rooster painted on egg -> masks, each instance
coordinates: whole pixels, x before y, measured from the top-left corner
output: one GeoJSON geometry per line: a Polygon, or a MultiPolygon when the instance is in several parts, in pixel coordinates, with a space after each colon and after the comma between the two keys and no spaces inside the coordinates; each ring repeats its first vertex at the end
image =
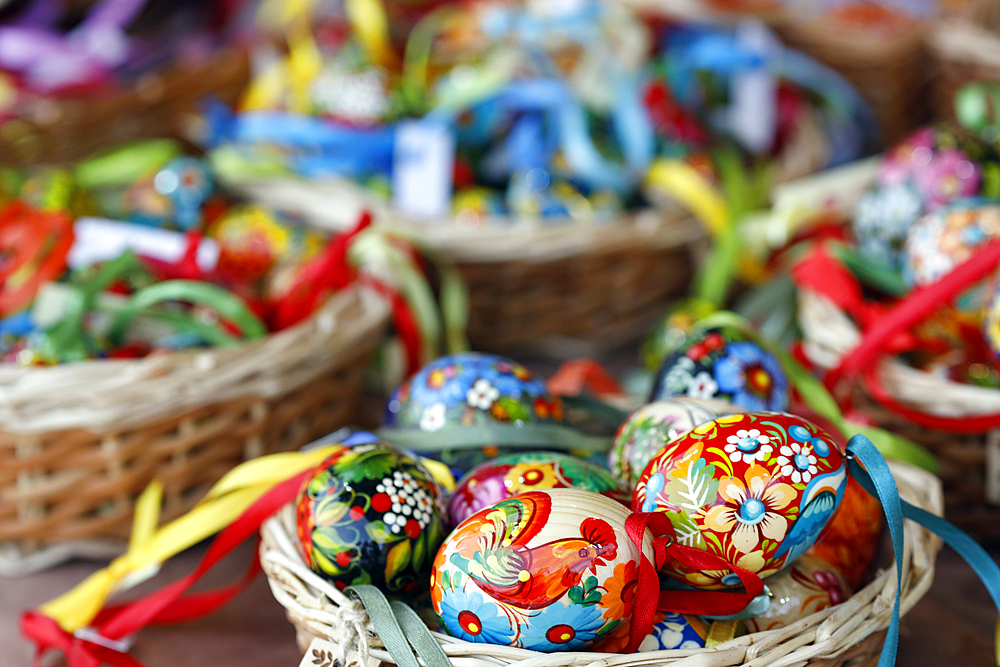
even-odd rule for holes
{"type": "MultiPolygon", "coordinates": [[[[725,416],[700,425],[663,448],[647,465],[634,491],[632,509],[637,512],[665,511],[673,525],[679,543],[718,555],[730,563],[766,578],[791,564],[817,540],[840,505],[847,482],[847,471],[841,450],[834,438],[804,418],[782,413],[760,412],[725,416]]],[[[687,584],[702,588],[717,589],[739,584],[737,574],[727,571],[694,571],[673,563],[667,563],[662,572],[687,584]]]]}
{"type": "MultiPolygon", "coordinates": [[[[606,639],[632,617],[632,599],[638,580],[639,550],[624,531],[629,509],[601,495],[576,489],[554,489],[517,495],[476,513],[456,528],[436,554],[431,582],[431,597],[434,610],[449,633],[466,641],[515,646],[544,652],[585,649],[606,639]]],[[[649,559],[653,557],[650,534],[645,535],[642,550],[649,559]]]]}

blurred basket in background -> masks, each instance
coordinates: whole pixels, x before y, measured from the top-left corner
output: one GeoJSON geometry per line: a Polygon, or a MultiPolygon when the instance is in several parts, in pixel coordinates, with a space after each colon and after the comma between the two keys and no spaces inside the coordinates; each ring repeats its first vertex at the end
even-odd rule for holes
{"type": "Polygon", "coordinates": [[[362,287],[345,288],[306,321],[259,341],[230,348],[176,352],[133,360],[97,360],[46,367],[0,367],[0,573],[13,574],[49,566],[72,556],[105,557],[120,551],[129,533],[134,501],[154,477],[164,484],[163,519],[168,520],[187,512],[214,482],[240,462],[262,454],[296,449],[342,426],[356,424],[369,353],[379,341],[388,320],[388,308],[380,298],[362,287]]]}
{"type": "Polygon", "coordinates": [[[679,207],[642,210],[607,222],[487,220],[477,225],[466,224],[459,218],[423,221],[401,217],[387,202],[346,179],[304,180],[290,176],[253,182],[226,183],[230,187],[275,210],[300,216],[320,228],[343,229],[365,208],[375,211],[376,223],[414,241],[425,251],[455,264],[467,286],[470,310],[467,335],[474,350],[503,352],[524,351],[544,352],[561,357],[588,355],[632,341],[645,334],[672,299],[687,293],[706,235],[700,223],[679,207]]]}
{"type": "Polygon", "coordinates": [[[866,25],[824,15],[813,18],[784,17],[774,26],[782,41],[836,70],[853,85],[870,104],[877,118],[882,135],[883,145],[888,145],[903,137],[927,118],[928,60],[925,38],[927,26],[917,22],[902,22],[887,26],[866,25]]]}
{"type": "Polygon", "coordinates": [[[960,15],[936,24],[929,34],[929,49],[932,60],[933,79],[931,100],[935,117],[949,119],[955,119],[954,103],[956,92],[966,84],[975,81],[987,81],[1000,83],[1000,4],[989,0],[979,0],[960,15]]]}
{"type": "MultiPolygon", "coordinates": [[[[877,425],[926,447],[938,460],[940,466],[938,472],[943,484],[947,519],[980,538],[993,541],[1000,540],[1000,430],[959,433],[918,424],[893,411],[874,395],[879,390],[863,379],[853,389],[854,406],[877,425]]],[[[883,358],[877,371],[889,400],[931,416],[973,419],[1000,413],[1000,391],[953,381],[934,373],[914,368],[892,358],[883,358]]],[[[799,293],[799,321],[804,337],[804,351],[811,361],[824,368],[833,368],[861,342],[861,332],[849,316],[827,297],[802,289],[799,293]]]]}
{"type": "Polygon", "coordinates": [[[18,101],[13,117],[0,122],[0,163],[7,165],[69,162],[134,139],[169,136],[183,137],[186,129],[182,125],[188,115],[196,112],[206,95],[232,104],[243,91],[249,79],[249,61],[245,48],[227,47],[217,51],[205,62],[194,64],[178,61],[157,71],[146,73],[133,82],[110,92],[99,94],[53,97],[24,94],[24,99],[18,101]]]}

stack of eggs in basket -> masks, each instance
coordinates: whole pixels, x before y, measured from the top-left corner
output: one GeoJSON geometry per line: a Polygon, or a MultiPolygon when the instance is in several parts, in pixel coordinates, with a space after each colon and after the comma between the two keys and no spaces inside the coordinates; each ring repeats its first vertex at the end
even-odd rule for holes
{"type": "MultiPolygon", "coordinates": [[[[642,555],[654,561],[649,539],[631,539],[625,524],[632,513],[663,512],[672,522],[677,543],[708,552],[763,579],[768,600],[755,600],[756,617],[718,620],[658,610],[639,651],[705,647],[714,623],[729,623],[729,634],[775,629],[848,598],[866,572],[855,563],[861,550],[822,548],[831,540],[877,541],[868,535],[834,529],[815,544],[850,491],[842,447],[832,436],[803,418],[789,414],[789,385],[780,364],[750,334],[721,326],[694,335],[664,361],[650,403],[633,412],[618,429],[609,454],[568,453],[564,434],[573,432],[562,401],[520,364],[491,354],[465,353],[442,357],[422,369],[392,394],[380,436],[356,432],[305,484],[296,507],[299,535],[307,564],[340,587],[373,583],[388,595],[434,611],[423,616],[438,629],[461,639],[542,651],[583,650],[618,653],[627,647],[642,555]],[[450,470],[465,473],[449,495],[446,489],[450,470]]],[[[660,589],[731,590],[741,582],[731,570],[693,570],[668,561],[659,571],[660,589]]],[[[580,434],[581,450],[596,439],[580,434]]]]}

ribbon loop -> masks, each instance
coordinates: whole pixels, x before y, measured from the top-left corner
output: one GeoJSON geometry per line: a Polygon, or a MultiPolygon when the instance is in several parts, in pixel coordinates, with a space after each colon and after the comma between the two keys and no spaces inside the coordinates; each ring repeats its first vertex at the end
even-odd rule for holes
{"type": "Polygon", "coordinates": [[[677,543],[673,525],[664,512],[634,513],[626,520],[626,532],[641,553],[638,582],[633,604],[629,643],[623,653],[634,653],[642,641],[652,630],[654,613],[658,610],[678,613],[722,617],[738,615],[765,591],[763,583],[758,575],[736,566],[713,554],[677,543]],[[672,590],[660,591],[659,579],[656,573],[665,563],[674,560],[689,568],[701,570],[728,570],[738,575],[744,587],[745,591],[687,590],[672,590]],[[652,532],[655,566],[641,550],[647,528],[652,532]]]}
{"type": "MultiPolygon", "coordinates": [[[[866,436],[859,434],[852,437],[848,444],[849,464],[851,474],[867,492],[881,502],[888,524],[895,554],[897,589],[891,618],[878,667],[891,667],[895,662],[899,630],[902,581],[904,517],[913,520],[935,534],[951,547],[971,566],[986,588],[998,609],[1000,609],[1000,566],[972,539],[948,521],[927,512],[901,499],[889,466],[878,450],[866,436]]],[[[996,638],[997,661],[1000,665],[1000,624],[996,638]]]]}

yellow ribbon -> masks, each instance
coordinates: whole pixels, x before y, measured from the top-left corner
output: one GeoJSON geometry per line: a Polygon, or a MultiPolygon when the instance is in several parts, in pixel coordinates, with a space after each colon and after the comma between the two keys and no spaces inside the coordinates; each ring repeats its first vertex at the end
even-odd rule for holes
{"type": "Polygon", "coordinates": [[[740,621],[732,620],[712,622],[706,637],[705,648],[711,648],[717,645],[732,640],[735,636],[739,626],[740,621]]]}
{"type": "Polygon", "coordinates": [[[728,204],[718,190],[694,168],[680,160],[668,159],[658,159],[651,165],[646,178],[647,186],[668,195],[678,201],[691,211],[715,238],[721,238],[729,228],[731,218],[728,204]]]}
{"type": "Polygon", "coordinates": [[[199,504],[185,515],[157,529],[163,486],[155,480],[137,500],[131,539],[126,553],[116,559],[106,568],[94,573],[69,592],[44,604],[40,610],[69,632],[88,626],[107,600],[130,575],[154,568],[175,555],[225,528],[273,486],[321,463],[341,445],[337,444],[304,453],[282,453],[260,457],[237,466],[219,481],[199,504]]]}
{"type": "Polygon", "coordinates": [[[372,61],[388,69],[395,70],[399,68],[399,59],[389,40],[389,23],[383,4],[378,0],[345,0],[344,4],[347,15],[355,34],[361,42],[372,61]]]}

